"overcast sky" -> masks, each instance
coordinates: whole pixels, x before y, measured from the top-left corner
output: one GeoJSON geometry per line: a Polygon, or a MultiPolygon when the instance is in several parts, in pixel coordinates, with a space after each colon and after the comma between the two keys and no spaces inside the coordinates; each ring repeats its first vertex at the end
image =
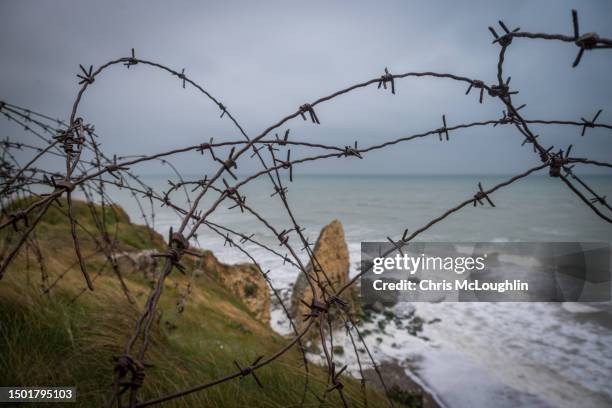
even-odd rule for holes
{"type": "MultiPolygon", "coordinates": [[[[264,2],[52,1],[0,1],[0,99],[66,120],[78,89],[78,64],[98,66],[111,59],[127,56],[133,46],[139,58],[157,61],[186,73],[225,104],[252,136],[309,101],[358,82],[380,76],[386,66],[394,73],[427,70],[453,73],[494,82],[499,48],[486,28],[501,19],[508,25],[528,31],[571,34],[571,8],[579,9],[581,29],[612,38],[612,1],[478,1],[316,2],[268,1],[264,2]]],[[[94,124],[107,154],[151,153],[202,142],[212,137],[219,141],[240,139],[227,118],[219,119],[219,108],[193,89],[182,89],[180,79],[142,65],[128,70],[120,64],[101,75],[86,93],[78,115],[94,124]]],[[[344,146],[358,139],[360,147],[442,126],[441,115],[446,114],[449,125],[501,117],[501,102],[486,97],[483,105],[478,104],[476,92],[465,97],[465,85],[438,79],[405,79],[396,82],[397,95],[371,87],[318,106],[319,126],[297,119],[287,124],[295,138],[344,146]]],[[[508,50],[505,71],[512,76],[512,87],[521,91],[515,98],[517,104],[528,103],[523,115],[536,119],[578,119],[602,109],[601,121],[612,123],[612,49],[587,52],[578,68],[570,68],[578,49],[573,44],[516,39],[508,50]]],[[[539,162],[530,148],[520,146],[522,138],[511,126],[451,132],[451,143],[441,143],[434,137],[371,154],[364,159],[332,160],[302,167],[302,173],[509,173],[521,171],[539,162]]],[[[564,147],[573,142],[575,155],[609,161],[612,150],[612,131],[591,130],[581,139],[580,129],[564,127],[536,128],[545,144],[564,147]]],[[[212,170],[209,157],[189,153],[174,161],[183,172],[200,174],[212,170]]],[[[1,137],[28,140],[23,132],[1,119],[1,137]]],[[[161,172],[158,166],[147,166],[141,172],[161,172]]]]}

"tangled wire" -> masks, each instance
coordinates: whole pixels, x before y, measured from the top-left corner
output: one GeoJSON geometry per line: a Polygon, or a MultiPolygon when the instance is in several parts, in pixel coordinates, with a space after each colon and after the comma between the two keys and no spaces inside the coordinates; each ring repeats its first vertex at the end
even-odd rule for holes
{"type": "MultiPolygon", "coordinates": [[[[571,145],[563,149],[542,145],[531,129],[531,125],[561,125],[578,128],[583,136],[590,127],[612,129],[612,125],[598,122],[601,110],[590,120],[547,120],[526,118],[512,100],[519,91],[512,89],[503,71],[506,52],[515,39],[541,39],[572,44],[579,49],[572,66],[577,67],[588,51],[612,47],[612,40],[590,33],[580,34],[577,13],[573,10],[573,35],[533,33],[510,29],[500,20],[501,34],[489,27],[499,51],[496,83],[487,84],[482,80],[448,73],[426,72],[391,73],[386,68],[381,76],[354,85],[300,106],[294,112],[275,122],[255,136],[249,136],[229,109],[185,73],[136,56],[134,48],[129,56],[112,60],[96,68],[80,66],[79,80],[80,88],[66,122],[5,102],[0,102],[0,112],[38,138],[40,144],[32,145],[7,139],[3,141],[0,163],[2,217],[0,229],[13,228],[16,242],[4,243],[1,254],[0,279],[22,248],[30,248],[39,260],[44,291],[48,292],[67,272],[62,273],[54,282],[49,282],[35,230],[49,208],[59,208],[59,199],[65,197],[68,205],[59,209],[68,220],[78,265],[89,290],[93,290],[95,279],[106,265],[110,265],[129,301],[134,302],[116,260],[116,238],[104,222],[105,211],[98,213],[92,208],[95,202],[110,210],[113,201],[106,191],[107,186],[116,186],[130,191],[148,227],[155,227],[154,202],[168,207],[180,215],[180,224],[171,229],[164,252],[151,254],[162,261],[162,267],[122,354],[115,359],[113,384],[106,406],[140,408],[171,400],[238,378],[252,376],[259,386],[264,386],[256,374],[257,370],[269,364],[294,347],[301,351],[304,362],[306,379],[302,397],[303,404],[308,388],[308,363],[303,345],[304,336],[316,327],[325,357],[329,387],[325,393],[336,392],[347,407],[341,376],[347,367],[337,367],[333,349],[332,319],[341,319],[349,334],[363,379],[358,347],[364,347],[392,405],[385,382],[352,316],[347,310],[346,291],[368,270],[364,270],[340,287],[336,287],[316,258],[313,249],[288,202],[289,191],[280,175],[287,173],[291,183],[295,166],[308,162],[329,159],[362,159],[370,152],[420,138],[433,137],[449,141],[451,132],[465,128],[511,126],[516,130],[524,145],[530,144],[541,163],[492,187],[485,188],[479,182],[477,191],[410,234],[405,230],[399,239],[387,238],[398,251],[420,234],[466,206],[486,205],[495,206],[491,197],[496,191],[546,168],[551,178],[560,180],[601,219],[612,223],[612,209],[606,200],[575,173],[574,166],[597,166],[611,168],[612,164],[571,156],[571,145]],[[177,392],[146,401],[139,401],[138,393],[146,379],[146,353],[150,343],[150,332],[167,277],[175,270],[184,271],[183,256],[201,256],[192,246],[201,228],[207,228],[250,259],[256,265],[281,305],[292,327],[293,337],[272,355],[260,357],[246,365],[235,362],[236,370],[221,377],[177,392]],[[231,122],[240,136],[239,140],[200,143],[150,155],[109,158],[101,149],[94,127],[78,116],[79,106],[89,87],[94,86],[108,69],[121,64],[127,67],[146,66],[164,71],[178,78],[182,87],[192,86],[222,111],[220,117],[231,122]],[[298,117],[317,125],[322,124],[315,108],[340,96],[373,85],[396,94],[396,82],[409,77],[428,77],[455,81],[467,87],[466,96],[476,89],[481,104],[486,94],[503,105],[502,118],[448,126],[446,115],[442,116],[442,127],[365,147],[326,145],[291,139],[288,127],[282,137],[270,135],[298,117]],[[244,246],[248,241],[288,263],[304,274],[313,294],[304,323],[298,327],[269,276],[244,246]],[[258,178],[267,178],[271,183],[270,197],[281,202],[292,224],[289,229],[281,229],[271,223],[247,202],[242,188],[258,178]],[[210,221],[210,216],[224,203],[254,217],[279,240],[280,251],[258,241],[252,234],[210,221]],[[218,164],[218,170],[204,178],[185,180],[169,161],[173,156],[190,151],[200,153],[218,164]],[[142,181],[132,169],[137,164],[159,160],[176,172],[179,180],[166,191],[157,191],[142,181]],[[93,238],[107,263],[93,275],[81,250],[80,237],[82,231],[93,238]],[[95,231],[86,230],[75,215],[72,198],[76,188],[84,193],[96,225],[95,231]],[[60,173],[36,166],[45,156],[56,156],[65,160],[65,170],[60,173]],[[235,173],[243,160],[255,160],[262,167],[239,181],[235,173]],[[301,249],[306,251],[314,271],[309,272],[297,253],[301,249]],[[22,208],[11,206],[15,199],[28,196],[35,197],[22,208]],[[30,160],[21,164],[13,153],[16,149],[28,152],[30,160]],[[185,193],[187,205],[178,205],[174,193],[185,193]],[[212,203],[204,207],[202,199],[213,196],[212,203]],[[303,154],[299,158],[291,154],[292,149],[303,154]],[[149,215],[145,209],[147,202],[151,209],[149,215]]],[[[362,380],[363,397],[367,404],[365,384],[362,380]]]]}

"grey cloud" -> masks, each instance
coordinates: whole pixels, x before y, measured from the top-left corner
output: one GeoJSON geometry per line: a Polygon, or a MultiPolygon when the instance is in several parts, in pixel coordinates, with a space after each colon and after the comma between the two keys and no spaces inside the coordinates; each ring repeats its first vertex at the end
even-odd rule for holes
{"type": "MultiPolygon", "coordinates": [[[[159,61],[177,69],[186,68],[186,72],[230,108],[253,136],[301,104],[351,84],[380,75],[386,65],[394,72],[425,70],[453,72],[494,82],[498,47],[492,44],[487,27],[501,18],[508,24],[532,31],[571,32],[570,8],[578,8],[583,29],[611,37],[612,4],[606,1],[474,2],[288,2],[142,2],[21,1],[0,3],[0,45],[3,57],[0,67],[1,99],[66,119],[78,88],[76,76],[79,63],[98,65],[136,49],[139,57],[159,61]]],[[[140,65],[128,71],[121,67],[112,68],[90,88],[79,114],[96,125],[107,153],[145,153],[205,141],[213,135],[218,140],[239,138],[228,121],[218,119],[219,109],[193,90],[183,90],[177,79],[140,65]]],[[[360,146],[437,127],[444,112],[451,124],[500,117],[502,106],[490,99],[480,106],[475,95],[464,96],[465,88],[449,81],[409,79],[397,82],[397,96],[371,88],[343,97],[318,109],[321,127],[297,120],[289,124],[295,137],[343,145],[359,139],[360,146]]],[[[612,80],[606,71],[612,61],[612,51],[589,52],[577,69],[570,68],[577,49],[569,44],[518,40],[509,48],[506,69],[520,93],[516,101],[528,103],[525,114],[532,117],[577,119],[604,108],[602,119],[612,123],[612,80]]],[[[520,137],[510,127],[456,132],[451,143],[442,144],[433,139],[403,145],[383,153],[373,153],[364,160],[331,161],[303,167],[304,172],[405,173],[506,173],[520,171],[538,159],[520,144],[520,137]]],[[[577,155],[609,160],[612,144],[610,132],[590,130],[588,137],[577,143],[578,130],[558,127],[542,133],[542,140],[560,147],[574,142],[577,155]]],[[[187,173],[211,171],[211,163],[201,156],[187,155],[177,163],[187,173]]],[[[26,138],[16,127],[1,122],[2,137],[26,138]]],[[[159,169],[150,165],[142,170],[153,173],[159,169]]]]}

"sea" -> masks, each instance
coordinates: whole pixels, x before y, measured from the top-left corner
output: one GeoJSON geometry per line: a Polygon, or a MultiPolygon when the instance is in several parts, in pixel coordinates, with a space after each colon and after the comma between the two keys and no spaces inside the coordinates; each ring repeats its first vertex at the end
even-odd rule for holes
{"type": "MultiPolygon", "coordinates": [[[[405,368],[408,375],[432,393],[440,405],[450,407],[612,407],[612,303],[401,303],[392,308],[397,315],[419,316],[424,323],[417,335],[389,324],[384,332],[365,337],[376,361],[391,361],[405,368]]],[[[480,181],[486,190],[511,176],[449,175],[414,176],[391,175],[295,175],[293,182],[283,176],[290,206],[305,235],[314,243],[322,227],[335,219],[342,221],[350,254],[351,274],[357,274],[360,262],[360,244],[364,241],[386,241],[387,237],[398,239],[406,228],[411,233],[460,202],[473,196],[480,181]]],[[[416,237],[414,241],[433,242],[612,242],[612,226],[598,217],[558,179],[534,174],[496,192],[491,197],[496,206],[467,206],[416,237]]],[[[291,223],[269,180],[261,177],[239,189],[248,204],[279,230],[291,228],[291,223]]],[[[223,203],[208,219],[249,236],[284,254],[277,239],[257,218],[223,203]]],[[[267,250],[247,242],[244,247],[268,273],[274,285],[286,294],[290,292],[299,270],[267,250]]],[[[249,262],[248,258],[211,229],[201,228],[194,244],[211,251],[225,263],[249,262]]],[[[180,216],[170,209],[155,205],[154,229],[165,235],[180,224],[180,216]]],[[[127,190],[108,190],[112,198],[126,209],[133,222],[142,223],[142,215],[136,202],[127,190]]],[[[597,191],[612,198],[612,176],[589,176],[584,179],[597,191]]],[[[144,176],[143,181],[158,191],[167,190],[178,178],[172,175],[144,176]]],[[[356,362],[345,334],[339,332],[336,341],[348,351],[338,357],[356,374],[356,362]]],[[[283,335],[289,332],[288,323],[277,306],[272,309],[272,327],[283,335]]],[[[170,198],[181,206],[187,205],[186,192],[178,190],[170,198]]],[[[308,258],[294,235],[290,240],[305,264],[308,258]]],[[[148,200],[140,198],[146,213],[150,212],[148,200]]],[[[211,201],[209,197],[199,207],[205,210],[211,201]]],[[[370,323],[374,330],[377,321],[370,323]]]]}

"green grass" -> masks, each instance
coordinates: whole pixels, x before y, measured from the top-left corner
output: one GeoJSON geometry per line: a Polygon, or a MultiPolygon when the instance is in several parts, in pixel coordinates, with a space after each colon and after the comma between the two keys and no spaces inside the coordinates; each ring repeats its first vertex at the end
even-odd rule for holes
{"type": "MultiPolygon", "coordinates": [[[[95,291],[83,293],[74,303],[73,298],[85,287],[79,270],[73,268],[49,295],[40,295],[36,264],[21,253],[0,283],[0,383],[4,386],[77,386],[77,403],[68,406],[101,407],[110,388],[113,372],[112,357],[121,353],[149,291],[148,283],[137,274],[125,274],[138,305],[130,305],[125,298],[116,279],[109,270],[105,270],[95,282],[95,291]]],[[[139,395],[143,401],[202,383],[235,371],[234,360],[246,365],[261,355],[269,355],[283,346],[288,340],[276,334],[267,326],[254,320],[243,304],[219,283],[213,272],[207,271],[196,279],[193,291],[182,314],[177,313],[176,302],[188,283],[187,278],[174,271],[169,277],[160,303],[161,319],[152,329],[151,343],[145,360],[154,366],[146,370],[146,377],[139,395]]],[[[299,404],[304,382],[304,373],[298,351],[292,350],[281,358],[256,372],[264,385],[262,390],[251,377],[231,381],[161,405],[165,407],[285,407],[299,404]]],[[[51,281],[75,260],[66,217],[55,207],[45,217],[37,233],[51,281]]],[[[151,247],[150,234],[145,227],[133,225],[122,210],[118,209],[113,216],[107,215],[107,226],[117,230],[125,250],[151,247]]],[[[314,394],[321,396],[326,388],[326,378],[323,368],[311,366],[310,390],[305,406],[321,406],[314,394]]],[[[352,406],[363,406],[360,386],[357,381],[345,377],[346,393],[352,406]]],[[[84,203],[75,203],[75,215],[84,226],[93,227],[90,210],[84,203]]],[[[384,397],[378,391],[368,391],[369,406],[387,406],[384,397]]],[[[339,406],[338,393],[332,392],[322,406],[339,406]]],[[[84,238],[83,252],[93,251],[93,240],[88,240],[84,231],[79,231],[84,238]]],[[[101,257],[94,257],[88,260],[89,267],[103,264],[101,257]]],[[[158,234],[154,239],[154,247],[162,244],[158,234]]]]}

